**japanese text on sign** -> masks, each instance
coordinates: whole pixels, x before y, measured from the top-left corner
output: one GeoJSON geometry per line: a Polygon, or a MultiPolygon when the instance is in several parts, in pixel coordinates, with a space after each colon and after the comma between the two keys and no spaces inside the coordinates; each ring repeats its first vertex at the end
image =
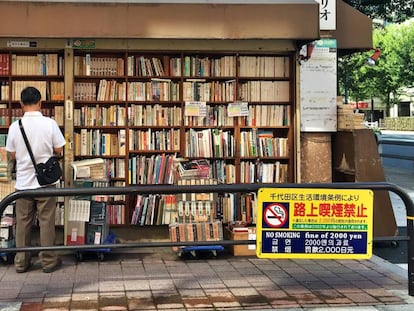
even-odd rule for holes
{"type": "Polygon", "coordinates": [[[257,244],[256,249],[258,257],[267,258],[343,258],[362,259],[371,258],[372,251],[373,194],[371,190],[335,189],[259,189],[257,233],[257,244]]]}

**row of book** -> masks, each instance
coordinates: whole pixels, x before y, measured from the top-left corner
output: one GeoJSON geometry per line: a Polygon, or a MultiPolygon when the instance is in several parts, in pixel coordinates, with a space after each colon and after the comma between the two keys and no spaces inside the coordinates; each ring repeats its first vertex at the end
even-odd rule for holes
{"type": "MultiPolygon", "coordinates": [[[[91,82],[75,82],[74,87],[74,101],[180,101],[180,84],[166,79],[153,80],[148,82],[119,82],[115,80],[109,80],[101,79],[99,83],[91,82]]],[[[232,80],[224,82],[210,82],[186,81],[182,83],[184,101],[233,101],[237,98],[243,101],[266,102],[278,101],[287,103],[290,99],[290,85],[289,81],[248,81],[239,84],[238,93],[236,97],[236,82],[232,80]]],[[[58,100],[61,96],[61,92],[56,95],[52,92],[51,99],[58,100]]],[[[17,81],[13,83],[19,82],[26,83],[25,81],[17,81]]]]}
{"type": "Polygon", "coordinates": [[[175,155],[173,154],[168,155],[163,153],[164,154],[160,154],[148,156],[133,156],[128,159],[129,163],[128,170],[129,168],[128,175],[129,184],[173,184],[174,180],[175,159],[175,155]]]}
{"type": "Polygon", "coordinates": [[[217,202],[207,201],[185,201],[187,202],[177,201],[177,197],[174,195],[137,195],[135,206],[131,219],[131,224],[143,226],[146,225],[158,225],[180,223],[190,223],[199,222],[197,223],[207,222],[222,221],[223,217],[223,213],[221,212],[222,206],[218,206],[217,202]]]}
{"type": "Polygon", "coordinates": [[[115,80],[109,80],[101,79],[99,82],[97,91],[97,95],[96,100],[99,101],[120,101],[125,100],[126,97],[127,87],[126,88],[127,83],[125,82],[119,82],[115,80]]]}
{"type": "MultiPolygon", "coordinates": [[[[169,230],[170,238],[171,242],[181,242],[204,241],[218,241],[223,240],[223,225],[220,221],[213,222],[187,223],[178,223],[169,225],[169,230]]],[[[173,250],[177,251],[181,248],[175,246],[173,250]]]]}
{"type": "Polygon", "coordinates": [[[94,201],[82,199],[69,199],[68,217],[68,221],[74,221],[83,222],[115,224],[125,224],[125,204],[115,204],[109,203],[102,201],[94,201]]]}
{"type": "MultiPolygon", "coordinates": [[[[182,118],[182,108],[175,106],[164,106],[159,104],[149,105],[144,105],[130,104],[128,108],[118,105],[103,106],[99,105],[90,106],[84,105],[74,110],[74,126],[124,126],[128,118],[128,125],[133,126],[180,126],[182,118]]],[[[240,126],[290,126],[290,115],[291,107],[288,105],[248,105],[248,116],[238,118],[240,126]]],[[[206,111],[205,116],[184,116],[184,126],[234,126],[237,118],[228,116],[228,109],[227,105],[206,105],[206,111]]]]}
{"type": "Polygon", "coordinates": [[[245,157],[285,157],[289,156],[289,151],[288,138],[284,137],[274,137],[275,133],[271,130],[258,130],[255,128],[248,131],[241,131],[240,150],[240,156],[245,157]]]}
{"type": "Polygon", "coordinates": [[[286,102],[290,101],[290,81],[248,81],[239,84],[238,93],[238,98],[243,101],[264,102],[270,102],[275,101],[286,102]]]}
{"type": "Polygon", "coordinates": [[[235,144],[234,133],[230,131],[218,129],[206,129],[200,130],[190,129],[185,133],[186,149],[186,155],[189,157],[209,158],[214,157],[234,157],[236,148],[235,149],[235,144]]]}
{"type": "Polygon", "coordinates": [[[64,67],[63,56],[59,55],[55,53],[44,53],[46,54],[26,55],[21,55],[11,54],[11,74],[16,75],[31,75],[50,76],[54,76],[63,75],[64,67]]]}
{"type": "Polygon", "coordinates": [[[213,160],[211,166],[211,170],[212,174],[211,176],[218,181],[218,183],[228,184],[232,184],[236,183],[236,167],[233,163],[229,163],[224,160],[213,160]]]}
{"type": "Polygon", "coordinates": [[[160,225],[182,223],[194,223],[213,222],[218,221],[224,223],[229,223],[238,219],[250,224],[257,222],[257,201],[256,194],[252,193],[246,193],[241,195],[239,204],[236,203],[236,194],[225,194],[216,196],[214,201],[207,200],[193,201],[189,200],[185,201],[180,201],[178,196],[173,194],[155,195],[137,195],[135,203],[135,207],[131,219],[131,224],[138,225],[160,225]],[[236,207],[240,207],[239,211],[236,207]]]}
{"type": "Polygon", "coordinates": [[[270,163],[266,163],[262,161],[258,161],[254,162],[250,161],[241,161],[240,166],[240,183],[288,183],[288,164],[278,161],[270,163]]]}
{"type": "Polygon", "coordinates": [[[128,82],[128,92],[127,99],[130,101],[178,101],[180,97],[180,90],[179,83],[164,79],[157,80],[153,79],[152,81],[148,82],[128,82]]]}
{"type": "Polygon", "coordinates": [[[82,128],[79,133],[74,131],[74,152],[75,156],[94,156],[105,155],[114,156],[125,155],[126,151],[126,129],[121,129],[116,132],[118,133],[104,133],[98,129],[90,130],[82,128]]]}
{"type": "Polygon", "coordinates": [[[230,77],[236,75],[236,57],[231,55],[222,57],[192,56],[184,56],[184,76],[189,77],[230,77]]]}
{"type": "Polygon", "coordinates": [[[164,67],[163,60],[157,57],[148,57],[140,55],[138,56],[128,56],[128,76],[142,76],[140,77],[166,76],[166,71],[165,73],[164,67]]]}
{"type": "Polygon", "coordinates": [[[74,101],[123,101],[127,100],[132,101],[179,101],[179,84],[168,80],[153,80],[149,82],[121,82],[114,80],[101,79],[99,82],[80,82],[78,81],[74,83],[74,101]]]}
{"type": "MultiPolygon", "coordinates": [[[[12,82],[11,97],[12,101],[20,101],[21,92],[25,87],[30,86],[36,87],[41,93],[42,100],[53,100],[60,101],[64,99],[64,82],[62,81],[17,81],[12,82]]],[[[1,95],[0,100],[6,101],[10,99],[10,86],[8,82],[2,82],[1,87],[1,95]]]]}
{"type": "MultiPolygon", "coordinates": [[[[14,108],[10,109],[3,106],[8,106],[5,104],[0,104],[0,126],[9,126],[13,122],[19,119],[23,116],[23,112],[21,108],[14,108]]],[[[63,126],[64,122],[64,106],[55,106],[48,108],[42,108],[41,111],[43,115],[55,119],[55,120],[59,126],[63,126]]]]}
{"type": "Polygon", "coordinates": [[[187,126],[235,126],[237,118],[228,116],[228,110],[227,105],[206,105],[206,116],[184,116],[184,125],[187,126]]]}
{"type": "Polygon", "coordinates": [[[163,106],[159,104],[149,105],[141,105],[131,104],[128,108],[128,125],[131,126],[180,126],[182,118],[182,111],[181,107],[173,106],[163,106]]]}
{"type": "Polygon", "coordinates": [[[239,56],[239,62],[240,66],[239,69],[239,75],[246,77],[267,77],[271,78],[275,77],[286,78],[290,76],[290,65],[289,58],[284,56],[239,56]]]}
{"type": "Polygon", "coordinates": [[[82,108],[74,108],[74,126],[125,126],[127,117],[126,112],[126,108],[120,105],[100,106],[99,105],[93,106],[82,105],[82,108]]]}
{"type": "Polygon", "coordinates": [[[171,195],[148,195],[150,196],[137,195],[135,207],[132,215],[131,224],[143,226],[144,225],[157,225],[166,224],[167,222],[166,218],[168,217],[168,221],[170,221],[169,215],[165,215],[173,208],[172,204],[173,196],[171,195]]]}
{"type": "Polygon", "coordinates": [[[10,61],[9,54],[4,53],[0,53],[0,76],[5,76],[10,74],[10,61]]]}
{"type": "MultiPolygon", "coordinates": [[[[231,55],[219,57],[195,56],[186,55],[183,59],[183,68],[181,71],[181,57],[130,55],[127,59],[127,72],[128,76],[156,77],[163,76],[180,76],[182,70],[185,77],[228,77],[235,76],[236,72],[237,57],[231,55]]],[[[13,75],[62,75],[64,70],[63,65],[63,56],[53,53],[30,55],[20,55],[12,54],[11,63],[9,54],[0,53],[0,75],[10,75],[10,68],[13,75]]],[[[289,60],[288,57],[276,56],[239,56],[239,75],[249,77],[288,77],[290,72],[289,60]]],[[[74,76],[124,76],[125,72],[124,58],[120,57],[99,57],[88,54],[74,56],[74,76]]]]}
{"type": "Polygon", "coordinates": [[[129,150],[151,151],[154,150],[163,151],[167,150],[171,152],[179,151],[180,147],[180,129],[156,130],[150,128],[146,130],[129,130],[129,150]]]}
{"type": "Polygon", "coordinates": [[[81,56],[74,55],[74,75],[77,76],[124,76],[124,59],[119,57],[96,57],[89,54],[85,54],[87,55],[81,56]]]}
{"type": "MultiPolygon", "coordinates": [[[[181,193],[177,194],[178,201],[186,203],[187,202],[210,202],[209,205],[215,210],[215,203],[213,203],[217,201],[217,193],[210,192],[208,193],[181,193]]],[[[205,185],[217,185],[218,181],[210,176],[204,177],[199,175],[192,178],[182,177],[186,175],[180,174],[180,178],[177,178],[176,183],[179,186],[205,185]]],[[[213,214],[214,216],[214,211],[213,214]]]]}
{"type": "Polygon", "coordinates": [[[229,80],[231,81],[219,82],[221,81],[209,82],[187,81],[183,82],[183,100],[186,101],[234,101],[235,99],[236,84],[235,80],[229,80]]]}
{"type": "Polygon", "coordinates": [[[179,77],[183,71],[184,76],[189,77],[230,77],[235,75],[236,71],[236,56],[226,56],[213,58],[196,56],[184,56],[183,61],[182,61],[181,57],[155,56],[131,55],[133,56],[128,56],[127,68],[128,76],[149,77],[174,76],[179,77]]]}
{"type": "Polygon", "coordinates": [[[248,116],[240,118],[239,124],[242,126],[290,126],[290,121],[291,105],[249,105],[249,109],[248,116]]]}

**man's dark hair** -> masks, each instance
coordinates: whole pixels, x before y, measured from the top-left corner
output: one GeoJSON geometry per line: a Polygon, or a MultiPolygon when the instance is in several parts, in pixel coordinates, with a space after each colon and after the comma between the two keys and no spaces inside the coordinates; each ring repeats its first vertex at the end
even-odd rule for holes
{"type": "Polygon", "coordinates": [[[32,105],[38,103],[41,99],[41,94],[37,88],[28,86],[30,87],[28,87],[24,88],[21,93],[21,101],[23,104],[24,105],[32,105]]]}

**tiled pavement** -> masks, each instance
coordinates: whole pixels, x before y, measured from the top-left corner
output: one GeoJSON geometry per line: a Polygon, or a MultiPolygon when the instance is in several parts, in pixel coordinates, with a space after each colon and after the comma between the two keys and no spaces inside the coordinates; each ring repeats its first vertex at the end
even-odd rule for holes
{"type": "Polygon", "coordinates": [[[24,274],[16,274],[12,265],[0,264],[0,311],[59,310],[199,310],[260,310],[269,309],[302,310],[329,310],[329,307],[343,307],[343,310],[414,310],[414,297],[408,296],[407,271],[374,256],[371,260],[275,260],[228,256],[224,253],[212,258],[192,259],[184,259],[167,252],[161,252],[152,254],[134,253],[112,255],[102,262],[89,258],[82,262],[77,262],[74,256],[65,255],[63,268],[50,274],[43,273],[39,266],[24,274]]]}

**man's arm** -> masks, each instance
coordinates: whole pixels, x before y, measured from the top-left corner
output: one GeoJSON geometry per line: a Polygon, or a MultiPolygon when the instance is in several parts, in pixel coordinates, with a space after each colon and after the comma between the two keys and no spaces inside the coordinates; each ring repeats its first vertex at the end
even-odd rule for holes
{"type": "Polygon", "coordinates": [[[9,156],[11,160],[15,160],[16,158],[16,153],[14,152],[8,152],[9,154],[9,156]]]}
{"type": "Polygon", "coordinates": [[[63,151],[63,147],[56,147],[58,148],[54,148],[53,150],[55,154],[61,154],[63,151]]]}

